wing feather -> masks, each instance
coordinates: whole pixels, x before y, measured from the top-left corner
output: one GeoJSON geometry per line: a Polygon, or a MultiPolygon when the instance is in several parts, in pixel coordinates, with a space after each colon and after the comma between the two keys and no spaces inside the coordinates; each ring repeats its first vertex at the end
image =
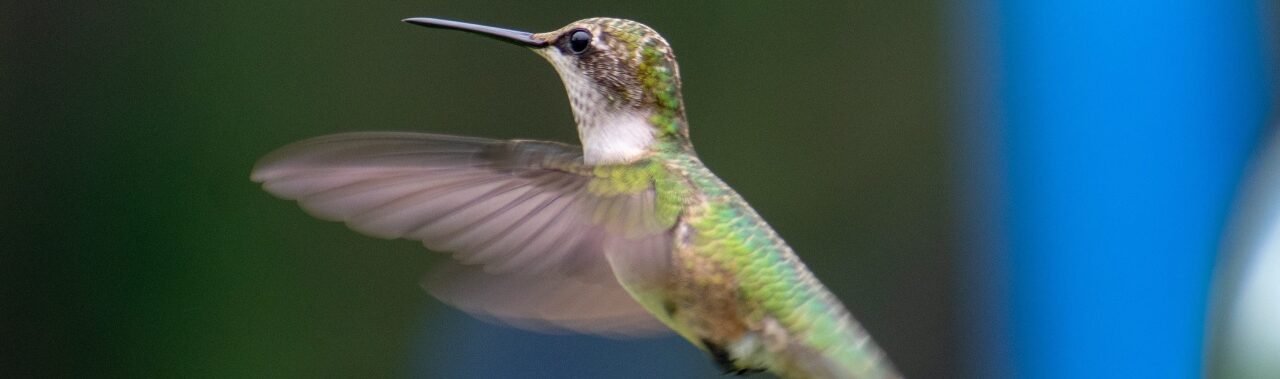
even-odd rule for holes
{"type": "Polygon", "coordinates": [[[599,194],[590,189],[611,177],[595,175],[582,161],[580,148],[548,142],[507,141],[413,133],[354,133],[319,137],[289,145],[261,159],[251,178],[277,197],[298,201],[302,208],[320,219],[343,222],[355,230],[375,237],[416,239],[429,249],[452,253],[457,263],[449,264],[430,275],[424,284],[433,295],[468,312],[528,329],[573,331],[603,334],[649,334],[666,330],[620,285],[609,255],[624,256],[627,262],[663,261],[670,244],[671,227],[656,220],[654,186],[599,194]]]}

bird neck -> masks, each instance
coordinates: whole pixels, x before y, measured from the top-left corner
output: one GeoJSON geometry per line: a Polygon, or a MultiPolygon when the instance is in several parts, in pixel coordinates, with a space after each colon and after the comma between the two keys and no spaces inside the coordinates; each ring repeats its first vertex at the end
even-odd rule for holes
{"type": "Polygon", "coordinates": [[[656,151],[675,148],[685,149],[689,147],[683,114],[671,119],[656,111],[627,110],[594,115],[594,117],[578,118],[578,127],[579,137],[583,145],[584,163],[592,165],[622,164],[631,163],[644,158],[656,151]]]}

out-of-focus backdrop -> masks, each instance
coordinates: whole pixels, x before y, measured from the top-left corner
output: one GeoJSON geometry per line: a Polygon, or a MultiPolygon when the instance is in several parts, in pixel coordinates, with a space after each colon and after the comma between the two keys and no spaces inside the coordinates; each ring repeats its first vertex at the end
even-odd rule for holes
{"type": "Polygon", "coordinates": [[[455,19],[538,32],[596,15],[636,19],[663,33],[678,55],[694,143],[702,159],[760,212],[853,312],[908,377],[1190,377],[1205,371],[1206,336],[1232,317],[1210,318],[1211,290],[1233,299],[1231,275],[1212,287],[1214,269],[1250,244],[1221,246],[1229,228],[1246,240],[1266,231],[1232,217],[1256,206],[1237,196],[1260,153],[1275,99],[1275,5],[1269,2],[1204,1],[1174,6],[1158,2],[987,0],[961,1],[835,1],[804,4],[676,1],[612,2],[558,1],[210,2],[144,1],[16,2],[0,5],[0,167],[6,177],[0,187],[0,373],[24,376],[339,377],[720,377],[709,358],[678,338],[627,340],[533,334],[479,322],[439,304],[416,286],[421,275],[446,257],[408,241],[380,241],[307,216],[292,203],[273,198],[247,179],[255,160],[274,148],[308,137],[338,132],[396,130],[574,142],[576,137],[564,90],[551,67],[529,51],[463,33],[425,29],[397,22],[412,15],[455,19]]]}

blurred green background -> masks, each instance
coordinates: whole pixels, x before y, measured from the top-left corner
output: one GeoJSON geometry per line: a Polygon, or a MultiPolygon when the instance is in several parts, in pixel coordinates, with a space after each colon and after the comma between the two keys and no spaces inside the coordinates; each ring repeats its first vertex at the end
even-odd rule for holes
{"type": "Polygon", "coordinates": [[[415,376],[407,362],[451,357],[420,357],[415,344],[443,307],[418,289],[418,277],[442,257],[412,242],[375,240],[307,216],[292,203],[273,198],[247,179],[254,161],[272,149],[307,137],[346,131],[399,130],[577,142],[564,90],[550,66],[528,51],[463,33],[429,30],[397,22],[410,15],[449,18],[540,32],[589,16],[639,19],[669,39],[679,58],[693,140],[705,162],[750,201],[853,312],[909,377],[951,377],[959,367],[956,290],[947,162],[942,3],[929,1],[863,0],[803,4],[670,1],[625,2],[405,1],[366,3],[325,0],[308,2],[188,1],[12,2],[0,6],[0,165],[9,176],[0,191],[4,222],[0,283],[3,373],[120,376],[415,376]]]}

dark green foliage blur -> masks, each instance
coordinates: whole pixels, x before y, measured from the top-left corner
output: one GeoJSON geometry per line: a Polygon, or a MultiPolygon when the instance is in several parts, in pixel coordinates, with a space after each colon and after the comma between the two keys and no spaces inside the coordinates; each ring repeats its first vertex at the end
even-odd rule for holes
{"type": "Polygon", "coordinates": [[[925,1],[867,0],[806,4],[674,1],[610,2],[565,1],[363,2],[324,0],[291,3],[254,1],[107,1],[69,3],[17,2],[0,6],[0,169],[0,210],[5,221],[0,256],[0,373],[149,377],[407,377],[415,340],[442,306],[421,292],[416,282],[431,264],[445,258],[412,242],[375,240],[308,216],[292,203],[273,198],[247,179],[255,160],[276,147],[307,137],[346,131],[399,130],[577,142],[564,90],[549,65],[528,51],[463,33],[423,29],[397,21],[410,15],[450,18],[540,32],[589,16],[633,18],[656,28],[672,43],[679,58],[693,140],[703,160],[746,198],[788,240],[815,273],[845,302],[909,377],[950,377],[958,369],[957,306],[949,205],[941,3],[925,1]]]}

